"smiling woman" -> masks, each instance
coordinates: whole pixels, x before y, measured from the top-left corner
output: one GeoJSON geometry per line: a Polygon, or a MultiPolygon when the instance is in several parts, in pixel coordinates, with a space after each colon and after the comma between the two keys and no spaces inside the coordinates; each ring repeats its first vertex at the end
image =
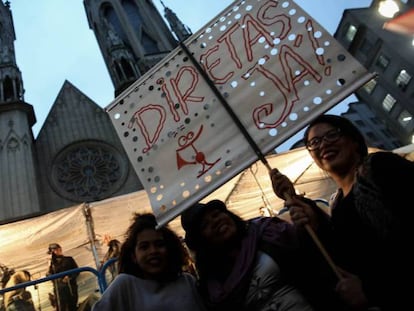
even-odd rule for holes
{"type": "Polygon", "coordinates": [[[278,217],[260,217],[246,221],[227,209],[226,205],[221,200],[212,200],[205,204],[199,203],[186,210],[181,217],[182,226],[186,232],[185,241],[190,249],[195,252],[195,261],[200,283],[199,289],[207,306],[213,310],[246,310],[255,311],[270,310],[277,306],[278,311],[342,310],[337,301],[330,295],[328,290],[322,292],[323,285],[316,287],[306,283],[311,279],[314,271],[318,276],[319,284],[324,283],[323,278],[316,270],[317,265],[311,266],[312,256],[307,256],[307,262],[302,261],[300,245],[293,226],[278,217]],[[305,268],[312,266],[312,270],[305,268]]]}
{"type": "Polygon", "coordinates": [[[195,287],[195,278],[190,274],[183,272],[183,268],[187,263],[187,255],[184,247],[178,236],[166,226],[157,229],[157,223],[153,214],[136,214],[133,222],[127,230],[126,239],[122,245],[119,257],[119,273],[104,293],[101,298],[93,307],[93,311],[120,310],[173,310],[196,311],[204,309],[195,287]]]}
{"type": "MultiPolygon", "coordinates": [[[[412,229],[411,222],[413,218],[412,197],[412,185],[410,181],[414,175],[414,163],[392,152],[379,151],[368,154],[368,149],[362,134],[356,126],[346,118],[334,115],[324,114],[311,121],[304,134],[304,141],[316,165],[331,177],[337,186],[337,191],[330,204],[330,217],[310,205],[306,198],[295,194],[286,200],[292,220],[299,228],[304,225],[311,226],[341,269],[338,279],[331,287],[336,289],[338,296],[353,310],[365,310],[375,307],[385,311],[405,309],[405,305],[410,303],[410,290],[400,281],[401,275],[411,280],[414,275],[412,264],[414,255],[407,246],[412,244],[412,229]],[[340,129],[341,136],[331,135],[340,129]]],[[[271,171],[272,184],[276,194],[281,198],[290,181],[271,171]]]]}

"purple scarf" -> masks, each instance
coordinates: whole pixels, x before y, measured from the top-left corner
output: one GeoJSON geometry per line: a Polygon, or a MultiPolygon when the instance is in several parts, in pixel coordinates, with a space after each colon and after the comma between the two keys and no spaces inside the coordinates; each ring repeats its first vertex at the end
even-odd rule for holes
{"type": "Polygon", "coordinates": [[[276,217],[260,217],[250,220],[247,233],[241,242],[241,246],[238,252],[236,261],[231,272],[228,277],[223,283],[217,280],[209,279],[207,286],[211,302],[216,303],[220,303],[230,296],[233,297],[240,297],[238,293],[243,294],[250,282],[250,271],[252,270],[258,250],[258,243],[262,240],[287,250],[293,250],[298,247],[299,242],[294,228],[291,224],[276,217]]]}

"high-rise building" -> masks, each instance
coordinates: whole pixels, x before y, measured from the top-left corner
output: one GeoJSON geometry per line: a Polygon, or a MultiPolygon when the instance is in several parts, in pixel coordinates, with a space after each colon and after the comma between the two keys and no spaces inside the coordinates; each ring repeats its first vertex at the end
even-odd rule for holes
{"type": "MultiPolygon", "coordinates": [[[[355,92],[358,102],[350,104],[348,111],[343,115],[353,121],[364,134],[370,146],[386,149],[393,149],[413,142],[414,128],[414,83],[413,79],[414,71],[414,60],[413,56],[414,48],[412,35],[399,33],[384,29],[384,25],[389,19],[379,14],[379,6],[383,0],[373,0],[368,8],[349,9],[344,11],[343,15],[334,37],[360,62],[371,72],[376,72],[377,76],[355,92]]],[[[414,8],[414,0],[395,0],[400,10],[397,14],[402,14],[414,8]]]]}
{"type": "MultiPolygon", "coordinates": [[[[24,101],[24,91],[22,74],[16,63],[14,45],[15,35],[10,3],[0,1],[0,174],[1,178],[0,197],[0,222],[8,222],[53,211],[84,202],[96,201],[133,192],[142,189],[141,182],[133,169],[107,114],[103,109],[69,81],[65,81],[36,139],[33,135],[32,128],[36,121],[33,107],[24,101]]],[[[174,35],[151,0],[83,0],[90,27],[94,32],[115,89],[114,98],[158,62],[179,44],[177,40],[182,40],[191,35],[190,30],[182,24],[171,10],[165,8],[166,18],[171,24],[174,35]]]]}

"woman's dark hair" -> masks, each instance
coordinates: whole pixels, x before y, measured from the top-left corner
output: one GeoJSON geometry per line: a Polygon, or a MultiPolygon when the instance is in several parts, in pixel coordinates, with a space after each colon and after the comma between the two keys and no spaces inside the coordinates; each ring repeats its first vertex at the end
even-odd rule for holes
{"type": "Polygon", "coordinates": [[[166,225],[159,228],[155,217],[153,214],[140,214],[136,213],[134,216],[133,222],[127,230],[124,243],[122,244],[118,263],[119,272],[134,275],[138,277],[144,277],[144,272],[138,264],[133,261],[133,255],[135,251],[138,234],[145,230],[152,229],[162,233],[167,250],[167,271],[160,277],[164,280],[172,280],[177,278],[182,272],[182,268],[185,263],[186,256],[184,247],[179,237],[166,225]]]}
{"type": "Polygon", "coordinates": [[[323,114],[312,120],[305,131],[303,140],[306,146],[308,141],[310,128],[317,124],[326,123],[331,125],[336,128],[340,130],[343,135],[348,137],[356,141],[358,145],[358,152],[361,157],[361,161],[367,156],[368,152],[368,148],[365,140],[362,134],[354,124],[349,120],[345,118],[340,116],[327,114],[323,114]]]}
{"type": "Polygon", "coordinates": [[[116,239],[111,239],[113,240],[110,240],[108,244],[108,248],[113,249],[117,248],[121,245],[120,241],[116,239]]]}

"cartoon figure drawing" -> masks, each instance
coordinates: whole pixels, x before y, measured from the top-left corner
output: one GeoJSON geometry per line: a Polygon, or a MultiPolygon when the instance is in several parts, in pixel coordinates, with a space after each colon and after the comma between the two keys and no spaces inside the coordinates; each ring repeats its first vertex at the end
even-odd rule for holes
{"type": "Polygon", "coordinates": [[[195,136],[193,131],[191,131],[185,135],[179,137],[178,142],[180,147],[176,150],[177,160],[177,168],[180,169],[184,166],[189,165],[193,165],[200,164],[202,167],[197,176],[197,178],[203,175],[211,169],[221,158],[219,158],[214,162],[208,162],[204,153],[198,150],[195,145],[196,140],[200,137],[203,129],[202,125],[195,136]],[[187,160],[183,158],[182,154],[187,151],[192,149],[191,153],[194,153],[190,156],[195,160],[187,160]]]}

